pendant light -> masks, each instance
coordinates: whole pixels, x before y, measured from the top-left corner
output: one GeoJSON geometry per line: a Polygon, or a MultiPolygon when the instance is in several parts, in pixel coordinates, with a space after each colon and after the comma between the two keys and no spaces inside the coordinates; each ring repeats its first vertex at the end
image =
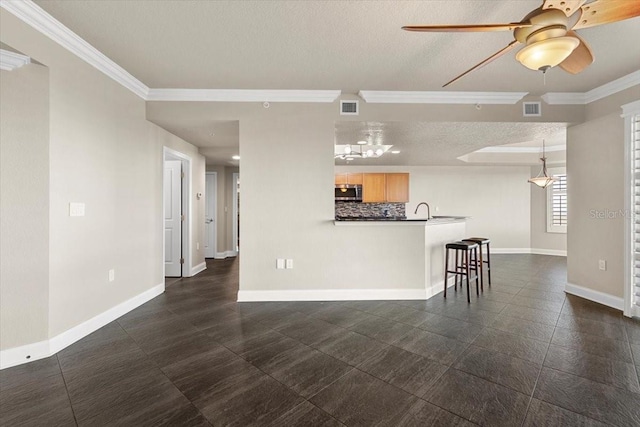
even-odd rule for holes
{"type": "Polygon", "coordinates": [[[546,164],[545,147],[545,143],[543,139],[542,146],[542,156],[540,159],[542,162],[542,168],[537,176],[528,180],[528,182],[536,185],[544,189],[556,180],[552,177],[548,176],[546,164]]]}

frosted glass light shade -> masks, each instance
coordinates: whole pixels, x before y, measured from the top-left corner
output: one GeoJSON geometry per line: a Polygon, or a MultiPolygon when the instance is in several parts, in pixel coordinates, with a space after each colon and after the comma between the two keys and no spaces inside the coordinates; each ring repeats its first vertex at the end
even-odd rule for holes
{"type": "Polygon", "coordinates": [[[539,177],[532,178],[527,181],[538,186],[542,188],[545,188],[555,181],[555,179],[551,177],[545,176],[537,176],[539,177]]]}
{"type": "Polygon", "coordinates": [[[517,53],[516,58],[521,64],[530,69],[534,70],[538,70],[556,66],[566,59],[580,43],[579,39],[574,37],[567,36],[563,37],[558,37],[540,41],[527,46],[522,49],[517,53]]]}

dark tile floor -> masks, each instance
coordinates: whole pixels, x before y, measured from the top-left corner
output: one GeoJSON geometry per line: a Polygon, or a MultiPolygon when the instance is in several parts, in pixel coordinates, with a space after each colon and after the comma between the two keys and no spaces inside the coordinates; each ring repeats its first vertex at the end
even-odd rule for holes
{"type": "Polygon", "coordinates": [[[566,271],[565,258],[528,255],[493,256],[493,284],[478,298],[474,294],[470,305],[460,291],[422,301],[298,302],[283,303],[235,303],[238,284],[238,260],[208,261],[208,269],[196,277],[172,282],[165,293],[50,358],[0,372],[0,425],[64,426],[68,425],[181,426],[204,425],[341,426],[448,426],[452,425],[559,426],[640,425],[640,321],[623,318],[621,312],[563,293],[566,271]]]}

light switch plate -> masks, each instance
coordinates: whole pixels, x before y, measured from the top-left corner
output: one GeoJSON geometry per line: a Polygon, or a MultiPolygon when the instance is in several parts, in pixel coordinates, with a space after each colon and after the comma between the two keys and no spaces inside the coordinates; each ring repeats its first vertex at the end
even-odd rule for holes
{"type": "Polygon", "coordinates": [[[84,203],[74,202],[70,202],[69,205],[69,215],[73,217],[81,216],[85,216],[85,205],[84,203]]]}
{"type": "Polygon", "coordinates": [[[606,260],[599,260],[599,269],[603,271],[606,271],[606,260]]]}
{"type": "Polygon", "coordinates": [[[113,282],[115,279],[115,271],[114,269],[110,269],[109,271],[108,278],[109,282],[113,282]]]}
{"type": "Polygon", "coordinates": [[[286,269],[293,269],[293,259],[286,259],[286,269]]]}
{"type": "Polygon", "coordinates": [[[277,269],[285,269],[285,260],[283,259],[277,259],[276,266],[277,269]]]}

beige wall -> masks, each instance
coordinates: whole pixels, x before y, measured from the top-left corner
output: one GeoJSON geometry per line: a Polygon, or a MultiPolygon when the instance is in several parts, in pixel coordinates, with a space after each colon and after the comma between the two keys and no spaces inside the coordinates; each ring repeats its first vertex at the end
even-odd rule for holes
{"type": "Polygon", "coordinates": [[[606,211],[617,212],[624,208],[624,121],[620,116],[620,112],[616,112],[569,128],[567,148],[567,179],[571,186],[568,195],[568,253],[567,262],[569,283],[622,298],[624,294],[623,264],[624,260],[624,219],[619,215],[615,218],[598,218],[593,215],[594,211],[606,211]],[[607,260],[607,271],[601,271],[598,267],[598,260],[607,260]]]}
{"type": "Polygon", "coordinates": [[[620,298],[624,297],[624,218],[620,215],[607,215],[606,211],[617,213],[624,208],[624,121],[621,117],[621,106],[632,101],[640,100],[640,84],[626,90],[586,105],[585,110],[586,122],[568,128],[567,157],[567,177],[571,187],[568,196],[567,274],[569,283],[620,298]],[[606,272],[598,269],[598,260],[605,260],[607,264],[606,272]],[[598,218],[599,212],[606,218],[598,218]]]}
{"type": "Polygon", "coordinates": [[[0,236],[0,349],[7,349],[48,339],[49,293],[49,74],[47,68],[36,64],[30,64],[12,71],[0,71],[0,236]]]}
{"type": "MultiPolygon", "coordinates": [[[[530,171],[529,167],[452,166],[442,167],[395,167],[336,166],[336,171],[373,172],[410,172],[410,202],[405,206],[408,218],[416,217],[414,213],[417,204],[423,201],[429,203],[432,215],[471,216],[467,223],[467,231],[468,235],[490,237],[493,249],[530,249],[530,185],[527,181],[530,171]]],[[[426,209],[422,206],[417,218],[426,216],[426,209]]]]}
{"type": "MultiPolygon", "coordinates": [[[[8,13],[0,9],[0,40],[45,64],[49,70],[50,152],[49,205],[49,333],[50,338],[70,329],[163,282],[162,237],[162,199],[163,145],[167,145],[193,157],[193,200],[197,191],[204,191],[204,158],[197,153],[197,149],[146,120],[144,101],[117,83],[8,13]],[[69,202],[84,202],[87,214],[83,217],[68,217],[69,202]],[[115,269],[115,282],[108,282],[108,269],[115,269]]],[[[195,242],[202,242],[202,230],[204,226],[204,208],[194,204],[192,208],[194,222],[191,235],[194,266],[205,259],[195,251],[195,242]]],[[[18,229],[30,226],[17,219],[10,224],[18,229]]],[[[31,309],[30,302],[25,301],[24,309],[31,309]]],[[[32,256],[28,262],[37,262],[32,256]]],[[[11,284],[11,290],[19,284],[11,284]]]]}
{"type": "MultiPolygon", "coordinates": [[[[547,194],[546,190],[529,184],[531,188],[531,221],[530,225],[531,239],[531,248],[535,250],[547,251],[558,251],[566,253],[567,247],[567,233],[551,233],[547,232],[547,194]]],[[[540,171],[540,166],[533,166],[530,171],[531,177],[537,176],[540,171]]]]}

